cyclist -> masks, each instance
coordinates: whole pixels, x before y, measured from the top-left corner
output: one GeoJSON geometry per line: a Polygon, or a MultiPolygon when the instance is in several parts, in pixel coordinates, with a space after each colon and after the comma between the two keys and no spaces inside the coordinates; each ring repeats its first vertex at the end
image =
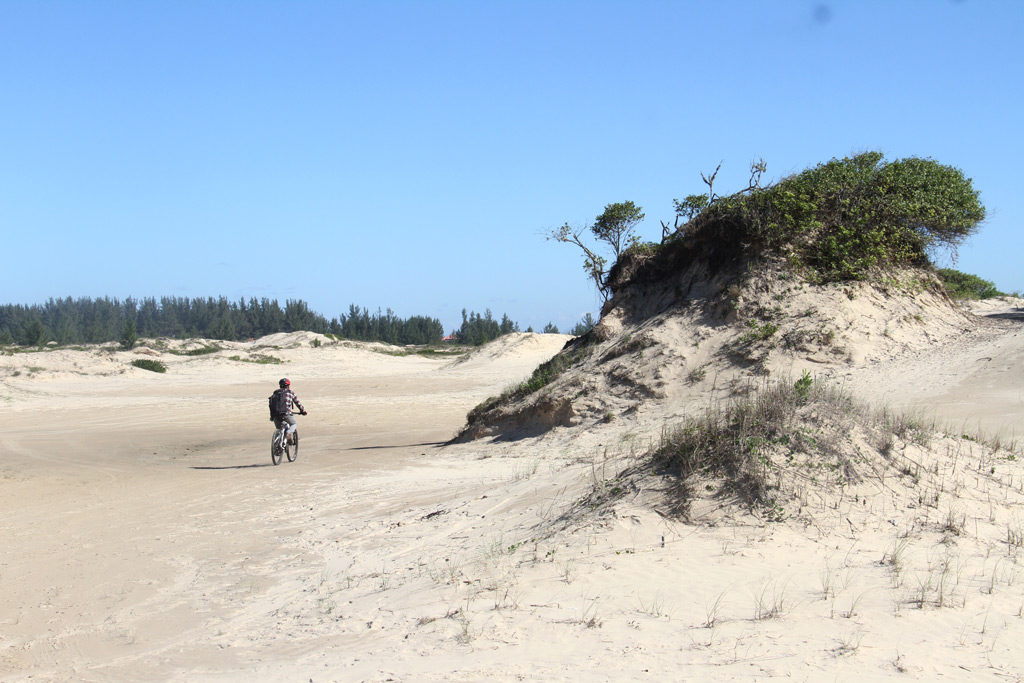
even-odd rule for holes
{"type": "Polygon", "coordinates": [[[290,445],[294,443],[294,435],[297,428],[297,423],[292,411],[293,407],[297,408],[300,415],[307,415],[307,411],[304,408],[296,395],[290,388],[291,384],[290,380],[286,378],[279,379],[279,392],[283,392],[285,401],[285,411],[279,414],[280,426],[287,425],[287,440],[290,445]]]}

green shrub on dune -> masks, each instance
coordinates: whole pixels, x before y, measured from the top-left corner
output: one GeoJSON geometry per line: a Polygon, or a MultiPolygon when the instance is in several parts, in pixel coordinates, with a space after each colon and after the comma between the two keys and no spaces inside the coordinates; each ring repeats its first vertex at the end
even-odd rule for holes
{"type": "Polygon", "coordinates": [[[810,279],[822,282],[866,279],[874,271],[888,267],[929,265],[931,254],[940,249],[954,250],[969,236],[975,233],[986,212],[970,179],[957,169],[926,158],[914,157],[887,162],[879,152],[867,152],[852,157],[828,161],[766,187],[758,185],[760,174],[752,174],[751,186],[729,196],[693,195],[675,203],[677,215],[687,222],[667,236],[660,248],[644,255],[625,254],[608,275],[613,287],[634,279],[657,279],[701,259],[716,267],[732,262],[741,263],[768,256],[781,257],[810,279]]]}
{"type": "Polygon", "coordinates": [[[999,291],[994,284],[975,275],[966,273],[953,269],[939,269],[938,273],[950,296],[955,299],[985,299],[1005,295],[999,291]]]}
{"type": "Polygon", "coordinates": [[[861,279],[875,265],[920,265],[928,262],[928,252],[939,247],[954,248],[975,231],[986,213],[970,180],[959,170],[928,159],[912,158],[885,163],[880,152],[868,152],[849,158],[835,159],[785,179],[770,188],[737,194],[714,203],[694,220],[694,231],[714,227],[718,233],[727,227],[734,231],[734,239],[758,249],[783,253],[815,270],[825,280],[861,279]]]}
{"type": "Polygon", "coordinates": [[[135,367],[146,370],[159,373],[165,373],[167,369],[165,365],[159,361],[151,359],[134,359],[131,364],[135,367]]]}

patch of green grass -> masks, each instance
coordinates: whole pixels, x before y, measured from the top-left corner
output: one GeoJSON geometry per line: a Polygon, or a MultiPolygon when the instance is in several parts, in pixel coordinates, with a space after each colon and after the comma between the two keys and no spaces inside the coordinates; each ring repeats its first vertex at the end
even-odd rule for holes
{"type": "Polygon", "coordinates": [[[228,358],[235,361],[262,364],[283,364],[285,361],[277,357],[265,354],[252,354],[248,357],[243,357],[235,355],[228,358]]]}
{"type": "Polygon", "coordinates": [[[10,355],[30,353],[40,353],[48,350],[48,349],[41,347],[11,346],[13,347],[6,347],[4,351],[6,355],[10,355]]]}
{"type": "Polygon", "coordinates": [[[424,348],[416,351],[416,354],[425,357],[453,357],[462,356],[467,353],[467,349],[435,348],[424,348]]]}
{"type": "Polygon", "coordinates": [[[185,350],[167,349],[166,352],[174,355],[185,356],[200,356],[215,353],[224,349],[214,343],[213,345],[207,345],[194,349],[185,350]]]}
{"type": "Polygon", "coordinates": [[[757,341],[765,340],[775,334],[778,330],[778,326],[771,322],[765,322],[761,324],[754,320],[748,320],[747,325],[749,331],[741,336],[740,341],[744,343],[753,343],[757,341]]]}
{"type": "Polygon", "coordinates": [[[367,349],[371,351],[383,355],[387,355],[395,357],[404,357],[413,355],[413,351],[374,347],[374,348],[367,349]]]}
{"type": "Polygon", "coordinates": [[[430,358],[435,357],[455,357],[465,355],[470,349],[462,347],[418,347],[416,348],[406,348],[398,349],[376,348],[370,349],[374,352],[397,357],[405,357],[413,355],[417,355],[430,358]]]}
{"type": "Polygon", "coordinates": [[[158,373],[165,373],[167,369],[165,365],[159,361],[151,359],[136,359],[132,361],[131,365],[138,368],[158,373]]]}

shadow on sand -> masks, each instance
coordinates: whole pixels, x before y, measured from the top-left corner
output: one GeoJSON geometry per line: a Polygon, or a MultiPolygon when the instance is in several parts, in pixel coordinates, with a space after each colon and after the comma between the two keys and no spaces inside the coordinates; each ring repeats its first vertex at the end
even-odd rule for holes
{"type": "Polygon", "coordinates": [[[407,448],[433,446],[433,447],[438,448],[446,444],[446,442],[426,442],[422,443],[418,443],[401,445],[380,445],[356,447],[346,449],[352,451],[373,450],[382,449],[390,449],[407,448]]]}
{"type": "Polygon", "coordinates": [[[191,466],[190,469],[199,470],[226,470],[241,469],[265,467],[270,467],[275,466],[271,463],[261,463],[257,464],[240,465],[224,466],[191,466]]]}
{"type": "Polygon", "coordinates": [[[990,314],[983,317],[991,318],[1006,319],[1013,320],[1024,321],[1024,309],[1016,309],[1016,311],[990,314]]]}

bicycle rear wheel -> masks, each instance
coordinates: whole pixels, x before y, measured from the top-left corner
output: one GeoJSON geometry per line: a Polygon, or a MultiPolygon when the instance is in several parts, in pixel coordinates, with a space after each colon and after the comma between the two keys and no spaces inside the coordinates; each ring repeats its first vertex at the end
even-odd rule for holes
{"type": "Polygon", "coordinates": [[[281,461],[283,452],[282,451],[283,430],[277,430],[272,437],[271,446],[271,457],[273,465],[278,465],[281,461]]]}
{"type": "Polygon", "coordinates": [[[299,440],[299,436],[296,430],[293,435],[294,439],[294,443],[290,445],[285,444],[285,453],[289,462],[293,462],[297,459],[299,440]]]}

